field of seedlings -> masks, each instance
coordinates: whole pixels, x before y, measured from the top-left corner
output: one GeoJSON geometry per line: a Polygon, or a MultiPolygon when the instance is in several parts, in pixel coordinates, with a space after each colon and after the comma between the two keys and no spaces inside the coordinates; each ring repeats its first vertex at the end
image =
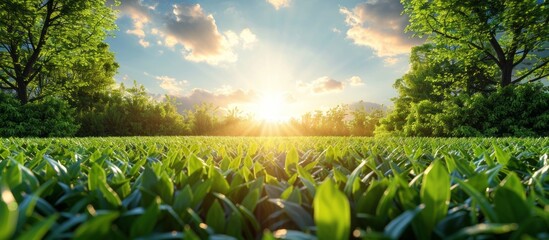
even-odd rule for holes
{"type": "Polygon", "coordinates": [[[0,139],[0,239],[294,239],[549,239],[549,139],[487,138],[469,139],[404,138],[385,139],[340,137],[254,138],[212,137],[166,137],[150,138],[129,138],[35,139],[0,139]]]}

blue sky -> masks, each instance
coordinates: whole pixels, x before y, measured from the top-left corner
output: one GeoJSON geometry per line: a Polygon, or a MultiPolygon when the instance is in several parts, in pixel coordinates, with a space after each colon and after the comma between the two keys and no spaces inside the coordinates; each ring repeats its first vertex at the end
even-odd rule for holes
{"type": "Polygon", "coordinates": [[[223,108],[238,107],[245,112],[265,117],[276,115],[281,118],[300,115],[305,112],[363,101],[391,105],[390,99],[397,94],[391,85],[408,70],[409,48],[422,42],[403,32],[408,19],[400,14],[402,7],[398,0],[360,1],[292,0],[224,0],[187,1],[123,0],[119,8],[118,29],[108,41],[120,65],[116,80],[131,85],[134,80],[144,85],[151,94],[175,96],[181,104],[190,106],[199,102],[211,102],[223,108]]]}

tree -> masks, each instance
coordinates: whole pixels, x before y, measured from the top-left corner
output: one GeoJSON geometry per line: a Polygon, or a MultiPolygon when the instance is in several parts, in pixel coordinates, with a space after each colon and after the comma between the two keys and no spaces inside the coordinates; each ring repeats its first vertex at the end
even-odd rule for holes
{"type": "Polygon", "coordinates": [[[106,5],[106,0],[8,0],[0,2],[0,89],[15,93],[21,104],[43,97],[44,89],[57,80],[50,75],[54,70],[63,67],[70,68],[73,64],[85,62],[98,56],[93,53],[101,53],[101,51],[95,51],[108,33],[116,27],[115,23],[116,15],[112,8],[106,5]]]}
{"type": "Polygon", "coordinates": [[[512,1],[492,0],[479,1],[463,0],[402,0],[404,7],[404,12],[410,16],[410,24],[407,29],[414,32],[419,36],[425,36],[441,48],[437,48],[439,59],[450,59],[464,62],[464,65],[474,66],[479,62],[486,62],[495,65],[498,71],[498,78],[497,85],[502,86],[527,82],[534,82],[549,76],[549,6],[547,1],[531,0],[516,0],[512,1]]]}

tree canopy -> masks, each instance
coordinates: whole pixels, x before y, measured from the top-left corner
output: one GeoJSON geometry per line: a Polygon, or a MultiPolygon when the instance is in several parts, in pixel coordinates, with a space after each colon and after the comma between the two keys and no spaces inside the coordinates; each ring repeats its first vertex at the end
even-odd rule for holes
{"type": "Polygon", "coordinates": [[[60,79],[51,76],[55,70],[58,74],[61,69],[69,69],[76,64],[84,65],[91,60],[100,56],[104,51],[100,51],[101,44],[110,30],[116,29],[115,21],[116,17],[115,11],[103,0],[88,0],[84,1],[62,0],[11,0],[0,2],[0,89],[15,92],[19,101],[23,104],[43,97],[47,87],[60,79]]]}
{"type": "Polygon", "coordinates": [[[450,59],[463,62],[467,65],[472,62],[476,65],[481,62],[496,65],[498,78],[493,80],[501,86],[526,82],[534,82],[549,76],[549,8],[547,1],[531,0],[516,0],[512,1],[490,0],[481,1],[459,0],[434,0],[430,1],[416,0],[403,0],[404,13],[410,15],[410,24],[407,29],[416,33],[417,36],[427,36],[431,42],[444,48],[437,48],[439,60],[450,59]]]}

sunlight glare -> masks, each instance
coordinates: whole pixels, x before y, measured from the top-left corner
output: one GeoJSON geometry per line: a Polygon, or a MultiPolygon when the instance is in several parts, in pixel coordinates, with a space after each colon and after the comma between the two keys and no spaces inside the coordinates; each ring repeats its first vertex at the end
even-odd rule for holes
{"type": "Polygon", "coordinates": [[[260,119],[269,122],[278,122],[282,121],[287,120],[287,117],[283,115],[287,104],[283,97],[279,94],[270,94],[262,97],[262,98],[258,103],[256,113],[260,119]]]}

